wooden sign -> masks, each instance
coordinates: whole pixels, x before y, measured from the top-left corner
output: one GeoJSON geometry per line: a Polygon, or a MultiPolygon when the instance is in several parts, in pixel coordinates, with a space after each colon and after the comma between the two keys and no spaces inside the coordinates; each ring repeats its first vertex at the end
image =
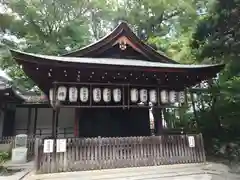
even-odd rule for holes
{"type": "Polygon", "coordinates": [[[44,148],[43,152],[46,153],[52,153],[53,151],[53,147],[54,141],[51,139],[45,139],[44,142],[44,148]]]}
{"type": "Polygon", "coordinates": [[[57,139],[57,150],[55,151],[60,152],[66,152],[66,139],[57,139]]]}
{"type": "Polygon", "coordinates": [[[195,141],[194,136],[188,136],[188,139],[189,147],[195,147],[195,141]]]}

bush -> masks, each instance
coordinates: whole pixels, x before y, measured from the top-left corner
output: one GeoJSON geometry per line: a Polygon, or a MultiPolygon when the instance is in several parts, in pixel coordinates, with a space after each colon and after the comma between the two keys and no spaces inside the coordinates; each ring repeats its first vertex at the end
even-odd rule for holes
{"type": "Polygon", "coordinates": [[[213,153],[214,155],[222,157],[227,159],[231,162],[240,162],[240,142],[236,141],[232,142],[222,142],[217,139],[214,139],[213,144],[213,153]]]}
{"type": "Polygon", "coordinates": [[[6,152],[0,151],[0,165],[4,164],[6,161],[10,159],[10,153],[6,152]]]}

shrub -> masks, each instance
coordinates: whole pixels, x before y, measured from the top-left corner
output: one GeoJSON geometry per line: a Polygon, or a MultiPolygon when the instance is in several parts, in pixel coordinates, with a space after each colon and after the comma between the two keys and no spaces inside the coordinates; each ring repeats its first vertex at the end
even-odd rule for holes
{"type": "Polygon", "coordinates": [[[6,162],[6,161],[10,159],[10,153],[6,152],[0,151],[0,166],[6,162]]]}

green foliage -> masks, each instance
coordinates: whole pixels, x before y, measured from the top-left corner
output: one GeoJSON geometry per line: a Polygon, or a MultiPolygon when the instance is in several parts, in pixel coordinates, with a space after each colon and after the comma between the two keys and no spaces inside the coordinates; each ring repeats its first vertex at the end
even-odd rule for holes
{"type": "Polygon", "coordinates": [[[6,161],[10,159],[10,154],[7,152],[5,152],[1,151],[0,154],[0,165],[4,164],[6,161]]]}
{"type": "Polygon", "coordinates": [[[232,160],[240,160],[239,144],[240,132],[240,124],[239,120],[240,116],[239,110],[240,106],[240,64],[238,58],[240,54],[240,23],[239,19],[240,11],[240,0],[234,0],[227,1],[221,0],[217,0],[212,5],[210,11],[198,23],[196,30],[193,34],[193,38],[191,43],[192,51],[196,56],[196,60],[200,62],[216,63],[222,62],[226,63],[225,70],[221,73],[219,75],[218,81],[215,82],[209,90],[211,98],[203,97],[203,101],[208,104],[207,109],[199,113],[199,118],[201,119],[202,127],[202,131],[205,135],[205,141],[207,146],[208,152],[210,152],[227,157],[232,160]]]}
{"type": "Polygon", "coordinates": [[[16,80],[16,84],[30,89],[33,85],[15,63],[6,51],[6,47],[14,48],[33,53],[47,54],[54,55],[63,54],[71,50],[77,49],[105,35],[110,29],[115,27],[121,20],[125,20],[130,24],[137,34],[142,40],[147,41],[152,45],[156,46],[158,50],[164,50],[169,56],[185,62],[193,62],[188,43],[188,37],[190,37],[189,29],[193,27],[192,23],[198,16],[197,10],[203,7],[202,1],[184,0],[172,0],[168,1],[162,0],[158,1],[152,0],[123,0],[119,1],[113,0],[93,0],[89,1],[75,0],[70,1],[58,0],[36,0],[32,1],[26,0],[11,0],[7,1],[3,1],[1,6],[4,10],[0,15],[1,24],[0,25],[0,66],[4,69],[16,80]]]}
{"type": "Polygon", "coordinates": [[[203,58],[207,57],[211,57],[211,59],[220,62],[225,60],[226,62],[233,61],[239,54],[239,48],[240,46],[239,41],[240,37],[240,33],[239,26],[240,28],[239,19],[240,11],[239,13],[240,5],[240,0],[231,0],[227,1],[221,0],[217,0],[209,14],[204,17],[199,23],[196,31],[193,36],[193,40],[192,44],[193,48],[198,49],[199,56],[203,58]]]}

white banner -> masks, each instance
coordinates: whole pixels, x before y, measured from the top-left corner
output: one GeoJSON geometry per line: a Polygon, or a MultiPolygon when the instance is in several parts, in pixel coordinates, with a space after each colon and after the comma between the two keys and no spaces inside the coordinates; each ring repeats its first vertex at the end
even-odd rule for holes
{"type": "Polygon", "coordinates": [[[43,152],[46,153],[52,153],[53,151],[53,145],[54,141],[51,139],[45,139],[44,142],[44,148],[43,152]]]}
{"type": "Polygon", "coordinates": [[[188,136],[188,139],[189,147],[195,147],[195,141],[194,136],[188,136]]]}
{"type": "Polygon", "coordinates": [[[66,139],[57,139],[57,150],[55,151],[60,152],[66,152],[66,139]]]}

